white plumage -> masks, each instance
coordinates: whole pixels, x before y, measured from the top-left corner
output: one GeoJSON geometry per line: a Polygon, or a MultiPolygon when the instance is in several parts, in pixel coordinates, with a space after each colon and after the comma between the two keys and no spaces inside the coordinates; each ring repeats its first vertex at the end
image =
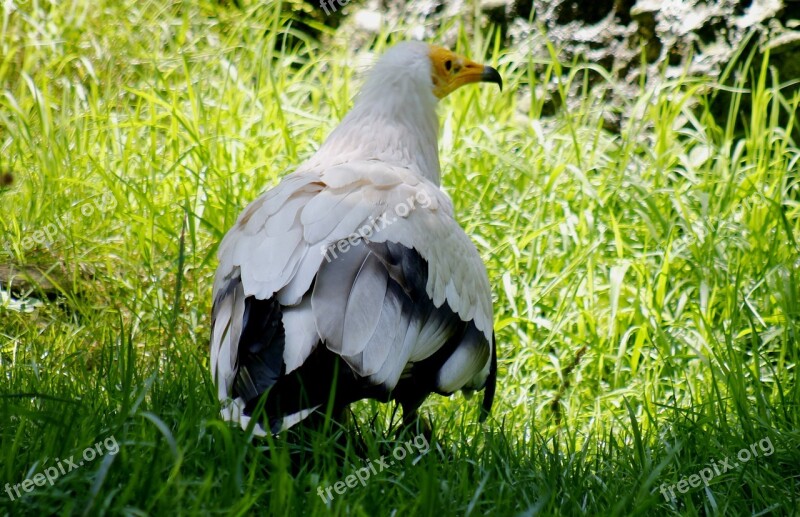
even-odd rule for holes
{"type": "Polygon", "coordinates": [[[359,398],[399,401],[403,406],[404,418],[412,417],[422,400],[431,392],[448,393],[487,387],[483,409],[490,410],[494,391],[496,359],[493,339],[491,293],[486,270],[473,243],[454,219],[452,203],[439,187],[437,100],[466,83],[481,81],[501,82],[498,73],[444,49],[410,41],[392,48],[375,64],[352,109],[315,154],[274,187],[249,205],[223,240],[218,251],[219,265],[214,282],[210,365],[225,418],[246,426],[257,403],[266,393],[265,420],[273,433],[292,426],[328,403],[332,388],[337,411],[359,398]]]}

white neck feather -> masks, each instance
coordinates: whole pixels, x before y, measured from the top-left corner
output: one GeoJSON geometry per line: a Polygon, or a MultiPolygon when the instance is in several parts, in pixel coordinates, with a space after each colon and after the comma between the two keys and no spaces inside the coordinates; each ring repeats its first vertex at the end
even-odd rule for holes
{"type": "Polygon", "coordinates": [[[357,98],[353,108],[306,165],[311,166],[326,166],[356,160],[379,160],[408,168],[426,178],[438,186],[440,182],[440,167],[438,153],[438,121],[436,110],[438,100],[432,91],[429,72],[415,73],[389,66],[383,66],[379,63],[369,76],[357,98]]]}

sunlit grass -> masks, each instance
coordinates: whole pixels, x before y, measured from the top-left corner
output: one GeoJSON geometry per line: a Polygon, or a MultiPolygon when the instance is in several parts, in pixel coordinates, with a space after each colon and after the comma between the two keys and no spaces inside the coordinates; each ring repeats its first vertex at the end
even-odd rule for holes
{"type": "MultiPolygon", "coordinates": [[[[557,80],[564,94],[583,84],[583,68],[533,59],[469,25],[462,26],[458,49],[497,65],[507,88],[463,88],[440,106],[443,186],[452,195],[458,216],[484,257],[494,289],[501,376],[493,419],[478,425],[476,399],[432,397],[424,407],[434,424],[436,441],[426,455],[402,462],[325,505],[316,493],[361,467],[360,447],[373,459],[396,447],[385,410],[372,403],[358,404],[352,426],[327,435],[259,441],[220,422],[207,364],[211,285],[217,244],[246,204],[309,156],[348,110],[370,56],[287,30],[277,3],[239,9],[210,2],[100,2],[2,4],[0,13],[0,171],[14,171],[15,184],[0,193],[0,263],[36,267],[50,275],[63,295],[28,314],[0,307],[0,415],[0,481],[13,485],[111,435],[121,445],[119,454],[97,459],[12,502],[0,491],[6,513],[244,514],[495,514],[790,513],[799,506],[800,427],[796,375],[800,313],[798,148],[780,114],[796,112],[800,97],[789,97],[768,68],[742,69],[727,120],[714,120],[710,105],[719,87],[710,81],[682,79],[628,101],[619,135],[603,130],[604,100],[586,91],[578,107],[541,119],[542,99],[523,100],[536,84],[557,80]],[[658,491],[767,437],[776,449],[669,502],[658,491]],[[739,100],[750,95],[752,114],[739,111],[739,100]]],[[[392,39],[382,34],[374,41],[378,54],[392,39]]]]}

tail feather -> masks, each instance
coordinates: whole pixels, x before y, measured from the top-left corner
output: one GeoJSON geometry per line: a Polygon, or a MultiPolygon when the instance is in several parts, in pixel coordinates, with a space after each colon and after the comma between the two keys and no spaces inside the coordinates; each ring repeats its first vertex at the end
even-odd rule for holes
{"type": "Polygon", "coordinates": [[[484,396],[480,412],[479,421],[484,422],[490,413],[492,407],[496,389],[497,369],[497,345],[495,335],[493,331],[491,349],[490,370],[484,388],[484,396]]]}

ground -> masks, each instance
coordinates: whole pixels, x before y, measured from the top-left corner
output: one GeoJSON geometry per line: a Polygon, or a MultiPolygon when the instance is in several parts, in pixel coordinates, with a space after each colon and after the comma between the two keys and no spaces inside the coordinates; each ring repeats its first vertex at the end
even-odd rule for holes
{"type": "MultiPolygon", "coordinates": [[[[478,423],[479,397],[431,397],[422,410],[433,426],[432,436],[389,430],[392,408],[375,403],[357,404],[346,427],[259,440],[220,421],[208,367],[210,301],[216,246],[242,208],[313,152],[350,106],[370,57],[367,51],[320,43],[292,28],[275,4],[236,8],[234,4],[95,0],[64,3],[3,4],[0,28],[0,265],[45,273],[51,297],[35,290],[36,308],[5,300],[0,313],[0,512],[11,515],[81,514],[544,515],[794,514],[800,506],[800,389],[797,384],[800,289],[798,174],[800,152],[780,114],[796,112],[800,97],[788,97],[766,64],[747,70],[744,55],[726,124],[710,115],[717,88],[713,81],[676,81],[628,99],[628,118],[615,134],[603,129],[603,100],[587,93],[579,107],[541,118],[542,102],[525,93],[553,80],[564,92],[582,77],[580,65],[563,76],[558,61],[532,61],[463,19],[458,50],[499,68],[507,88],[465,87],[440,105],[443,187],[452,195],[458,219],[479,247],[493,285],[499,364],[498,391],[492,418],[478,423]],[[746,114],[737,108],[744,96],[753,109],[746,114]]],[[[378,54],[404,31],[377,35],[371,45],[378,54]]]]}

